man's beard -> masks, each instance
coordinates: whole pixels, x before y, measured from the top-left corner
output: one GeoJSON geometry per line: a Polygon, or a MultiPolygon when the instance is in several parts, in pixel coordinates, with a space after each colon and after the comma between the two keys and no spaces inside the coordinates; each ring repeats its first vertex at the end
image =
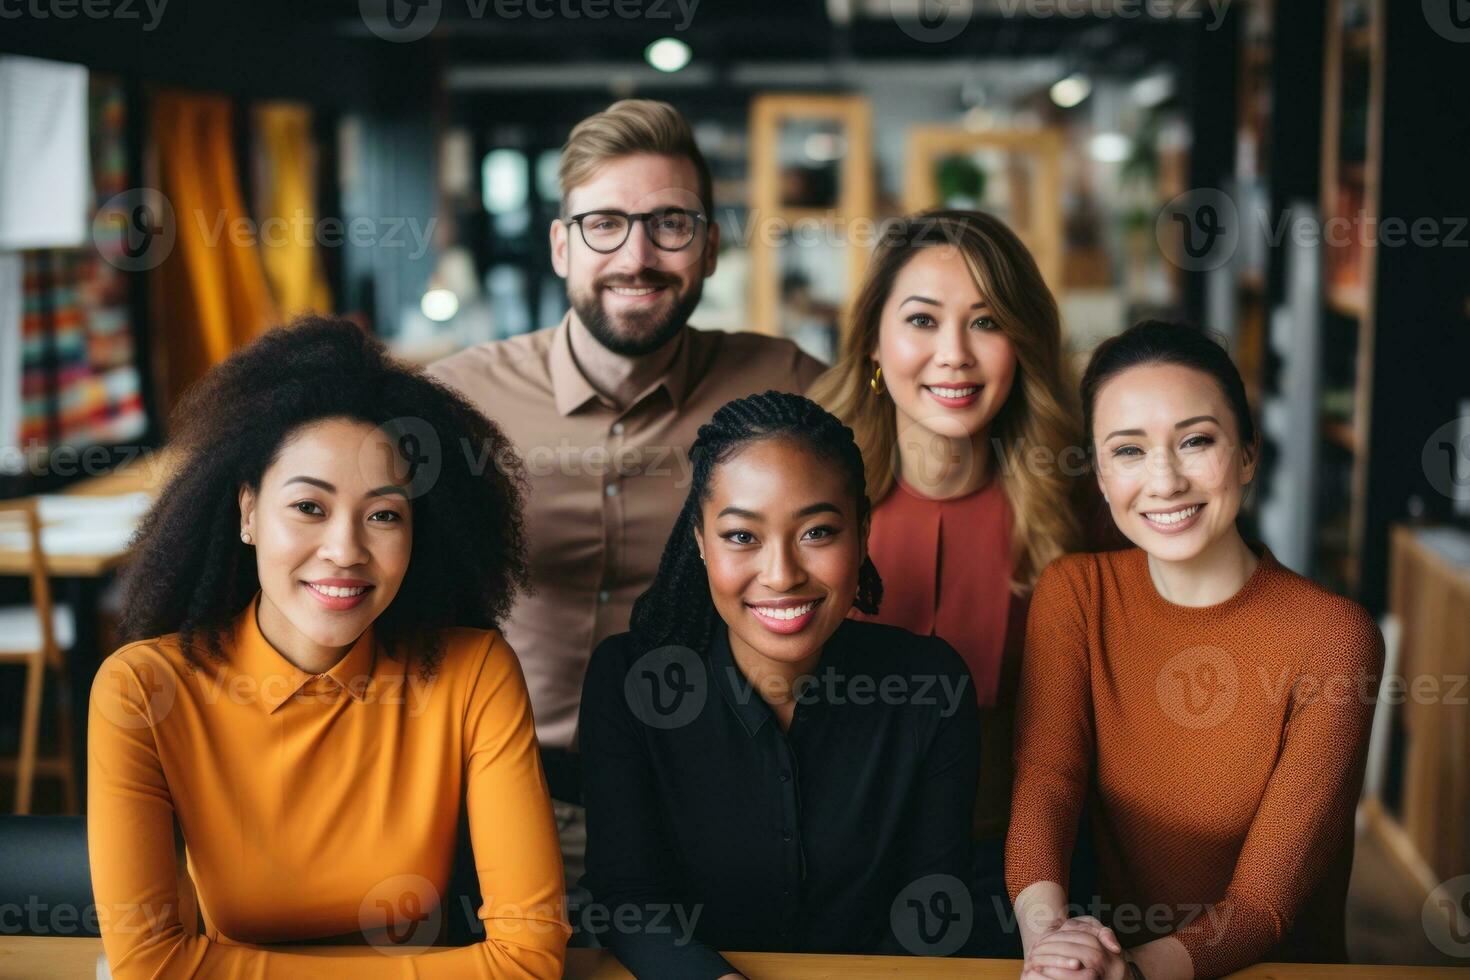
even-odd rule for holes
{"type": "MultiPolygon", "coordinates": [[[[571,305],[578,318],[597,342],[613,353],[627,357],[643,356],[660,349],[677,335],[686,325],[702,294],[702,279],[697,279],[666,313],[623,313],[614,318],[605,311],[600,299],[604,286],[621,284],[611,280],[624,277],[610,277],[595,283],[589,292],[570,295],[571,305]],[[618,330],[618,321],[634,328],[618,330]]],[[[676,278],[649,274],[647,270],[639,277],[644,285],[662,286],[671,290],[677,289],[679,282],[676,278]]]]}

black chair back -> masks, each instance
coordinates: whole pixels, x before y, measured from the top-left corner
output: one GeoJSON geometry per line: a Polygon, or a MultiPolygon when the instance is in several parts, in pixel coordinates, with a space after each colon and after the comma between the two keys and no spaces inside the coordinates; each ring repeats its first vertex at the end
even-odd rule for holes
{"type": "Polygon", "coordinates": [[[0,907],[8,913],[0,917],[0,934],[61,937],[98,936],[98,915],[93,899],[87,845],[86,818],[79,816],[28,816],[0,815],[0,907]]]}

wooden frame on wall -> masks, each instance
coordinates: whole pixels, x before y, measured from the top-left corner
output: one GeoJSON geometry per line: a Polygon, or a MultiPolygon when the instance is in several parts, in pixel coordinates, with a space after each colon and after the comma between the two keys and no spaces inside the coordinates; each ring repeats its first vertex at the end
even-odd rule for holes
{"type": "MultiPolygon", "coordinates": [[[[751,261],[750,303],[751,329],[768,334],[780,334],[780,291],[777,250],[783,246],[773,240],[767,221],[783,226],[810,218],[837,222],[841,228],[853,229],[856,222],[874,219],[875,200],[871,110],[865,97],[854,95],[764,94],[753,100],[750,113],[750,199],[752,230],[749,246],[751,261]],[[843,134],[847,151],[840,166],[838,196],[835,208],[788,207],[781,198],[779,147],[780,127],[786,123],[808,120],[837,122],[843,134]]],[[[862,278],[870,250],[848,241],[845,266],[848,277],[844,309],[862,278]]]]}
{"type": "Polygon", "coordinates": [[[1014,154],[1035,157],[1037,177],[1025,198],[1025,218],[1012,223],[1013,229],[1032,252],[1046,281],[1054,293],[1060,293],[1063,282],[1063,229],[1061,162],[1065,138],[1060,130],[1052,129],[977,132],[950,126],[917,126],[909,131],[902,207],[909,213],[942,204],[935,178],[935,165],[944,158],[991,148],[1014,154]]]}

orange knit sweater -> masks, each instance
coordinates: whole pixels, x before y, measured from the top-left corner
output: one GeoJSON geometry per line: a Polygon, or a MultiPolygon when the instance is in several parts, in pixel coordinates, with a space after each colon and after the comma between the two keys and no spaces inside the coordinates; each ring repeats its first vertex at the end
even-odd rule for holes
{"type": "Polygon", "coordinates": [[[1097,906],[1071,914],[1097,914],[1114,926],[1126,946],[1173,933],[1190,953],[1197,977],[1217,977],[1261,960],[1344,960],[1343,910],[1352,856],[1353,819],[1383,656],[1382,637],[1365,610],[1282,567],[1266,550],[1243,589],[1224,603],[1204,608],[1181,607],[1162,598],[1151,581],[1144,551],[1072,555],[1054,562],[1040,578],[1031,603],[1018,709],[1013,807],[1005,862],[1011,898],[1038,880],[1065,885],[1081,807],[1089,805],[1098,857],[1097,906]]]}

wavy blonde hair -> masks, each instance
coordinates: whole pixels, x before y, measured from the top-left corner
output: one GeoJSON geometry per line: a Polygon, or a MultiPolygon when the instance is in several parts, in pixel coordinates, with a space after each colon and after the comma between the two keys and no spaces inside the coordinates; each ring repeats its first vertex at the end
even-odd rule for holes
{"type": "Polygon", "coordinates": [[[711,171],[698,146],[689,123],[676,108],[665,102],[642,99],[624,99],[614,103],[604,110],[581,120],[572,130],[563,148],[559,168],[559,180],[563,205],[573,188],[590,181],[609,160],[642,153],[689,159],[696,172],[701,200],[707,213],[712,215],[713,203],[711,171]]]}
{"type": "Polygon", "coordinates": [[[1013,515],[1012,586],[1016,592],[1027,592],[1046,565],[1056,557],[1082,548],[1083,530],[1077,511],[1079,481],[1065,472],[1062,453],[1082,446],[1077,399],[1063,361],[1059,309],[1032,256],[1016,235],[998,217],[979,211],[937,209],[906,216],[882,235],[854,301],[836,364],[814,383],[808,395],[852,428],[863,456],[868,490],[875,505],[891,491],[896,480],[897,424],[893,399],[871,388],[882,313],[898,273],[920,248],[947,245],[958,249],[993,313],[992,319],[1016,349],[1018,368],[1011,392],[989,427],[1000,478],[1013,515]],[[1047,465],[1028,458],[1039,448],[1049,451],[1047,465]]]}

